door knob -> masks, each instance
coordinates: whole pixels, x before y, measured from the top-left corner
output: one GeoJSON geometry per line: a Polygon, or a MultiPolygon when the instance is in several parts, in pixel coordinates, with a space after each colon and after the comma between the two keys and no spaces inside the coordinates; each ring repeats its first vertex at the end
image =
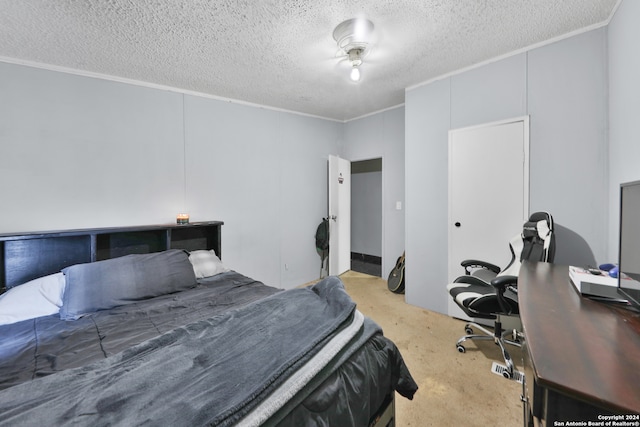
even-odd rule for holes
{"type": "Polygon", "coordinates": [[[454,225],[456,226],[454,227],[460,227],[461,225],[461,223],[460,222],[456,222],[454,225]]]}

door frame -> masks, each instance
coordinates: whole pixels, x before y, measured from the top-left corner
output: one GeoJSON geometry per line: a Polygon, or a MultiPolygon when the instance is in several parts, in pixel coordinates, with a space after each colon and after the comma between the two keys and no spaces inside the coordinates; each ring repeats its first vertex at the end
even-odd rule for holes
{"type": "MultiPolygon", "coordinates": [[[[453,247],[451,247],[452,233],[451,223],[452,219],[452,205],[453,201],[451,184],[449,184],[452,180],[453,170],[453,161],[451,153],[451,146],[453,135],[455,132],[472,130],[498,126],[519,122],[523,123],[523,191],[523,224],[527,219],[529,214],[530,204],[530,132],[530,119],[529,115],[525,115],[518,117],[453,129],[449,130],[448,134],[448,203],[447,226],[447,244],[448,248],[447,265],[447,275],[451,276],[450,267],[453,247]]],[[[468,317],[449,297],[448,310],[449,315],[458,318],[468,319],[468,317]]],[[[448,280],[453,280],[453,277],[449,277],[448,280]]]]}
{"type": "MultiPolygon", "coordinates": [[[[375,159],[381,159],[382,166],[381,167],[382,180],[381,193],[381,204],[380,206],[382,223],[380,232],[381,234],[381,277],[384,278],[386,267],[387,257],[385,253],[385,218],[386,216],[384,206],[385,208],[385,159],[383,155],[351,160],[342,158],[338,155],[330,154],[329,156],[337,157],[342,160],[347,160],[351,164],[355,162],[365,161],[375,159]]],[[[329,158],[327,158],[327,185],[330,186],[330,177],[329,158]]],[[[329,218],[330,226],[331,227],[331,214],[329,207],[329,203],[327,203],[327,217],[329,218]]],[[[329,266],[330,261],[327,259],[327,267],[328,274],[331,274],[329,266]]],[[[329,188],[327,188],[327,202],[329,202],[329,188]]],[[[349,261],[351,258],[351,249],[350,247],[349,256],[349,261]]],[[[352,199],[352,195],[350,195],[349,202],[351,203],[352,199]]],[[[351,210],[349,210],[350,218],[351,221],[351,210]]],[[[351,240],[351,236],[349,236],[349,241],[351,240]]],[[[328,251],[331,252],[331,246],[328,251]]]]}

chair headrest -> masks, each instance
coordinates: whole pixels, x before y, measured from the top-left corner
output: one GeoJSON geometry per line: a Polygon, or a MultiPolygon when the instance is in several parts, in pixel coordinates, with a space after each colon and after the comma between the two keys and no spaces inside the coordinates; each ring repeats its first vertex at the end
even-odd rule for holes
{"type": "Polygon", "coordinates": [[[527,239],[535,238],[536,237],[540,237],[538,232],[537,223],[534,223],[528,222],[524,224],[522,234],[522,238],[526,240],[527,239]]]}
{"type": "Polygon", "coordinates": [[[554,230],[554,224],[553,217],[547,212],[536,212],[532,214],[531,214],[527,222],[536,223],[543,221],[547,223],[548,228],[552,231],[554,230]]]}
{"type": "Polygon", "coordinates": [[[547,212],[536,212],[530,216],[529,221],[526,222],[523,227],[522,238],[527,239],[537,237],[543,240],[547,238],[553,230],[553,219],[547,212]]]}

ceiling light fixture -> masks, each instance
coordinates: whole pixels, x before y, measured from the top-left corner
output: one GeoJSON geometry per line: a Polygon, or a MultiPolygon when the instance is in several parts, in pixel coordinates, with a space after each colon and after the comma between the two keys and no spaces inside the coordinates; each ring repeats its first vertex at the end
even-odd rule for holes
{"type": "Polygon", "coordinates": [[[350,77],[352,81],[356,82],[360,80],[360,71],[358,67],[362,64],[362,59],[363,49],[359,48],[352,48],[348,53],[348,58],[352,65],[351,74],[350,72],[350,77]]]}
{"type": "Polygon", "coordinates": [[[354,66],[351,71],[350,73],[350,77],[352,81],[356,82],[360,80],[361,75],[360,74],[360,70],[356,67],[354,66]]]}
{"type": "Polygon", "coordinates": [[[360,80],[361,73],[359,68],[368,52],[373,41],[373,31],[374,25],[370,20],[359,18],[353,18],[340,23],[334,30],[333,37],[336,41],[338,46],[346,55],[351,65],[350,79],[355,82],[360,80]]]}

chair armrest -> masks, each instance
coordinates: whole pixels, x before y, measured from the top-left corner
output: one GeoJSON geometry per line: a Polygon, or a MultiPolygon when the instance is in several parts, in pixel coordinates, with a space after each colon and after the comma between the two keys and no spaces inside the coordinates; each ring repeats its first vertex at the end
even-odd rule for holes
{"type": "Polygon", "coordinates": [[[487,286],[487,287],[491,286],[491,284],[477,277],[468,275],[458,276],[454,281],[454,283],[463,283],[472,285],[487,286]]]}
{"type": "Polygon", "coordinates": [[[477,268],[483,268],[491,271],[497,274],[500,272],[500,267],[498,266],[484,261],[472,259],[468,259],[461,262],[461,266],[465,268],[465,274],[470,274],[472,269],[477,268]]]}
{"type": "Polygon", "coordinates": [[[503,276],[499,276],[491,280],[490,284],[495,288],[496,292],[496,296],[499,304],[503,313],[508,315],[512,314],[513,310],[511,309],[511,305],[507,302],[504,295],[507,287],[513,286],[517,286],[518,277],[511,275],[505,275],[503,276]]]}
{"type": "Polygon", "coordinates": [[[513,285],[517,285],[518,276],[505,275],[503,276],[499,276],[491,280],[490,284],[498,290],[504,291],[507,286],[513,285]]]}

